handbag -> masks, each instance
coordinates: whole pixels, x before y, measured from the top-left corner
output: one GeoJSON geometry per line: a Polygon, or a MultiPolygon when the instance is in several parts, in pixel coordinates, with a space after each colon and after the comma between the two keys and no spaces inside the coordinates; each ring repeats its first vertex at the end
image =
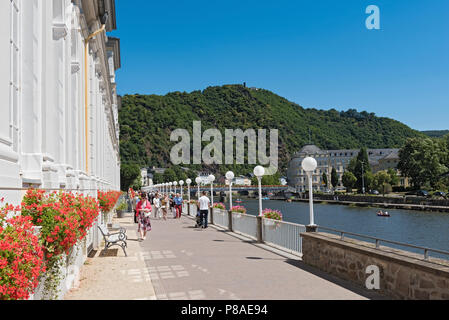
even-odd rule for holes
{"type": "MultiPolygon", "coordinates": [[[[147,212],[143,212],[143,214],[145,218],[149,218],[151,215],[151,211],[147,212]]],[[[145,207],[146,205],[148,203],[145,203],[145,207]]]]}

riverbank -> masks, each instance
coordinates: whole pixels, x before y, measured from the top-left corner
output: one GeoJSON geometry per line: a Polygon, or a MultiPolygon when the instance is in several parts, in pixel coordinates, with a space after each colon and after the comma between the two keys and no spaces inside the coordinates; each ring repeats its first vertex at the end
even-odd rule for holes
{"type": "MultiPolygon", "coordinates": [[[[449,225],[449,216],[448,212],[426,211],[388,208],[383,210],[389,212],[391,216],[387,218],[376,216],[379,209],[363,204],[359,206],[316,200],[314,207],[314,213],[315,223],[320,226],[346,231],[394,241],[443,250],[449,249],[449,240],[447,236],[447,225],[449,225]]],[[[307,200],[288,202],[281,200],[262,200],[263,209],[267,208],[278,210],[282,213],[284,221],[299,224],[306,225],[310,224],[309,205],[307,200]]],[[[257,199],[242,198],[244,206],[249,214],[257,215],[259,203],[257,199]]],[[[397,249],[405,249],[401,247],[397,249]]]]}
{"type": "MultiPolygon", "coordinates": [[[[434,206],[422,204],[411,204],[389,203],[368,202],[354,201],[330,200],[324,199],[314,198],[314,203],[328,204],[343,205],[361,207],[387,208],[410,210],[428,211],[435,212],[449,212],[449,206],[434,206]]],[[[309,199],[292,198],[291,200],[295,202],[309,202],[309,199]]],[[[286,201],[285,197],[272,197],[271,200],[275,200],[286,201]]]]}

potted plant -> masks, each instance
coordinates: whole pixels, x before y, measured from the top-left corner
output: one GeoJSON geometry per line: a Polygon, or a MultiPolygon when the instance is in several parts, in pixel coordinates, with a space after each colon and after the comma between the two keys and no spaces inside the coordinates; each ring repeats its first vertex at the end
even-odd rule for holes
{"type": "Polygon", "coordinates": [[[246,208],[242,206],[233,206],[231,209],[232,214],[233,212],[234,217],[239,218],[240,218],[242,214],[246,214],[246,208]]]}
{"type": "Polygon", "coordinates": [[[271,227],[276,227],[280,225],[275,221],[282,221],[282,214],[280,211],[272,209],[267,208],[262,211],[262,214],[264,222],[265,225],[271,227]]]}
{"type": "Polygon", "coordinates": [[[116,209],[117,217],[120,218],[124,218],[124,215],[126,211],[127,207],[127,203],[125,201],[121,201],[117,207],[116,209]]]}

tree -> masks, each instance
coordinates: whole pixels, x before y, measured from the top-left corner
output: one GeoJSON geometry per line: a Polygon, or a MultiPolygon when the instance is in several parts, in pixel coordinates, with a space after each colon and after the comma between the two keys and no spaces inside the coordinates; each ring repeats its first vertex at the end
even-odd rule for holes
{"type": "Polygon", "coordinates": [[[391,190],[391,185],[390,187],[389,183],[391,180],[391,176],[386,172],[388,171],[378,171],[374,176],[374,181],[373,186],[374,184],[375,188],[381,188],[382,192],[383,196],[384,195],[387,193],[388,187],[389,186],[391,190]]]}
{"type": "Polygon", "coordinates": [[[187,178],[186,172],[179,166],[176,165],[171,167],[175,173],[176,178],[175,180],[179,182],[180,180],[184,180],[184,182],[187,178]]]}
{"type": "Polygon", "coordinates": [[[371,171],[369,171],[364,174],[364,179],[365,191],[368,190],[373,189],[376,187],[375,183],[376,183],[374,175],[371,171]]]}
{"type": "Polygon", "coordinates": [[[197,172],[196,172],[193,170],[189,169],[186,174],[188,178],[190,178],[192,181],[192,185],[196,185],[196,184],[195,180],[197,176],[197,172]]]}
{"type": "Polygon", "coordinates": [[[404,176],[411,178],[412,184],[418,189],[425,185],[430,185],[431,187],[435,187],[442,174],[448,170],[448,167],[444,164],[447,154],[441,142],[428,138],[425,139],[414,138],[407,140],[407,141],[404,147],[399,150],[399,159],[398,168],[404,176]]]}
{"type": "Polygon", "coordinates": [[[167,168],[163,174],[163,181],[166,182],[171,182],[178,181],[177,178],[175,171],[171,168],[167,168]]]}
{"type": "Polygon", "coordinates": [[[121,190],[124,191],[128,191],[129,187],[133,184],[136,179],[140,179],[140,175],[141,173],[139,165],[135,164],[130,164],[122,163],[121,166],[120,170],[121,186],[121,190]]]}
{"type": "Polygon", "coordinates": [[[140,190],[142,187],[142,180],[140,176],[140,174],[132,183],[130,187],[134,190],[140,190]]]}
{"type": "Polygon", "coordinates": [[[163,175],[159,173],[154,173],[153,178],[153,183],[155,184],[159,184],[164,182],[163,175]]]}
{"type": "Polygon", "coordinates": [[[329,184],[329,183],[327,175],[325,172],[323,172],[322,177],[323,182],[326,187],[327,189],[329,184]]]}
{"type": "Polygon", "coordinates": [[[339,178],[337,172],[335,168],[332,168],[331,175],[331,183],[334,189],[335,188],[337,187],[339,182],[339,178]]]}
{"type": "Polygon", "coordinates": [[[356,158],[351,159],[350,163],[347,169],[352,172],[357,179],[356,186],[359,192],[362,193],[363,191],[363,187],[365,187],[365,191],[370,184],[369,180],[368,183],[365,178],[371,179],[373,176],[366,173],[371,173],[371,169],[368,156],[366,147],[362,147],[359,152],[356,158]]]}
{"type": "Polygon", "coordinates": [[[352,192],[352,190],[354,187],[357,181],[357,179],[353,173],[349,171],[345,171],[342,177],[342,182],[344,186],[347,190],[347,192],[352,192]]]}
{"type": "Polygon", "coordinates": [[[397,171],[391,168],[387,171],[388,175],[389,173],[390,179],[388,183],[392,186],[395,186],[399,184],[400,179],[398,175],[397,171]]]}
{"type": "MultiPolygon", "coordinates": [[[[279,185],[280,183],[279,178],[280,180],[280,175],[279,171],[272,175],[265,175],[262,177],[261,184],[264,185],[279,185]]],[[[258,184],[258,182],[257,177],[254,176],[251,180],[251,184],[257,186],[258,184]]]]}

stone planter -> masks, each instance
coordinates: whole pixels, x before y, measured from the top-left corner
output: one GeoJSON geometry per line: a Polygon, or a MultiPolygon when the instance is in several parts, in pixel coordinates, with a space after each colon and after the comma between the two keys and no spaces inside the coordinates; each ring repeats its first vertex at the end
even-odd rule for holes
{"type": "Polygon", "coordinates": [[[216,213],[222,215],[224,215],[226,212],[226,210],[221,209],[217,208],[213,208],[215,214],[216,213]]]}
{"type": "Polygon", "coordinates": [[[275,220],[267,219],[263,219],[263,221],[264,225],[271,229],[274,229],[278,227],[279,226],[279,222],[275,220]]]}
{"type": "Polygon", "coordinates": [[[117,216],[117,218],[124,218],[125,216],[125,211],[123,210],[116,210],[117,216]]]}
{"type": "Polygon", "coordinates": [[[238,219],[242,217],[242,213],[238,212],[232,212],[234,218],[238,219]]]}
{"type": "Polygon", "coordinates": [[[107,225],[107,224],[112,222],[112,214],[109,212],[102,212],[102,224],[107,225]]]}

